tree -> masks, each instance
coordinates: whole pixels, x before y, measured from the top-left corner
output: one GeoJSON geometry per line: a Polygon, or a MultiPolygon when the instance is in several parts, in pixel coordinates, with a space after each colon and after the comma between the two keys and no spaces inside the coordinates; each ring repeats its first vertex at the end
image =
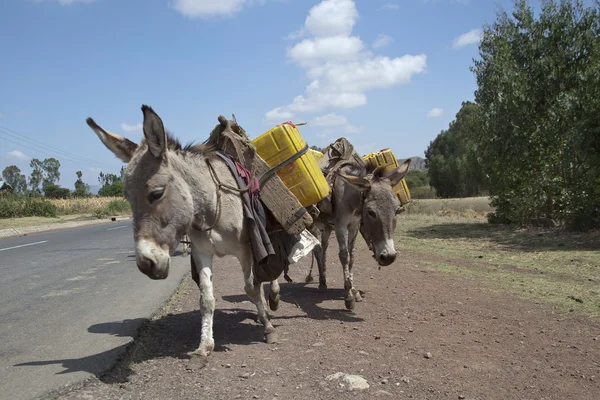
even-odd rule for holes
{"type": "Polygon", "coordinates": [[[466,197],[482,195],[486,192],[488,183],[486,175],[482,171],[478,155],[477,138],[479,126],[478,117],[479,107],[474,103],[468,101],[462,103],[462,107],[456,115],[456,119],[450,123],[449,128],[443,131],[431,142],[425,152],[425,162],[431,186],[435,188],[439,197],[466,197]]]}
{"type": "Polygon", "coordinates": [[[99,174],[98,180],[101,186],[98,192],[98,195],[103,196],[123,196],[124,182],[124,169],[122,166],[119,176],[112,174],[105,174],[101,171],[99,174]]]}
{"type": "Polygon", "coordinates": [[[47,183],[55,184],[59,181],[60,177],[60,173],[59,169],[60,167],[60,163],[57,159],[53,158],[47,158],[42,162],[42,167],[45,173],[44,180],[45,185],[47,183]]]}
{"type": "Polygon", "coordinates": [[[89,185],[83,182],[82,177],[82,172],[80,171],[76,171],[77,179],[74,185],[75,187],[73,194],[74,197],[86,197],[90,196],[90,189],[89,185]]]}
{"type": "Polygon", "coordinates": [[[474,97],[480,108],[479,151],[485,171],[490,177],[490,192],[496,211],[491,217],[498,222],[521,223],[540,216],[562,220],[574,227],[595,226],[600,220],[600,182],[598,182],[600,159],[598,148],[600,84],[598,76],[600,25],[599,6],[585,8],[581,1],[556,0],[543,0],[539,19],[535,18],[533,10],[525,0],[516,0],[512,18],[504,11],[499,12],[495,22],[484,27],[479,50],[480,58],[471,69],[476,75],[478,87],[474,97]]]}
{"type": "Polygon", "coordinates": [[[56,184],[48,182],[45,182],[43,185],[44,196],[48,198],[70,198],[70,190],[67,188],[63,188],[56,184]]]}
{"type": "Polygon", "coordinates": [[[30,166],[32,170],[29,180],[29,185],[33,194],[37,195],[41,194],[40,186],[41,186],[44,177],[43,172],[43,162],[36,158],[33,158],[30,162],[30,166]]]}
{"type": "Polygon", "coordinates": [[[15,193],[22,194],[26,192],[27,188],[27,180],[25,175],[21,174],[21,170],[15,165],[11,165],[6,167],[2,172],[2,176],[5,181],[12,187],[15,193]]]}

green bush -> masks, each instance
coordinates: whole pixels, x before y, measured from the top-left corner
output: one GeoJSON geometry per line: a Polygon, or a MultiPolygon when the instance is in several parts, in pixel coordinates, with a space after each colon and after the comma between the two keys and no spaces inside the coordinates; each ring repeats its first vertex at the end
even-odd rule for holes
{"type": "Polygon", "coordinates": [[[109,203],[107,204],[106,209],[109,213],[110,214],[114,214],[126,212],[131,210],[130,205],[128,201],[124,199],[119,199],[117,200],[113,200],[109,203]]]}
{"type": "Polygon", "coordinates": [[[0,198],[0,218],[15,218],[36,216],[43,217],[57,217],[57,209],[51,202],[42,198],[9,198],[0,198]]]}

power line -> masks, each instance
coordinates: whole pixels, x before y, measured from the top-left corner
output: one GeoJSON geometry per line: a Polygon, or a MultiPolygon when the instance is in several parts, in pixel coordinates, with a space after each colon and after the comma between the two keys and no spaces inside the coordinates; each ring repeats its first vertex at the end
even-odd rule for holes
{"type": "MultiPolygon", "coordinates": [[[[46,150],[42,150],[31,147],[4,137],[0,136],[0,139],[5,140],[12,143],[31,150],[38,152],[44,153],[53,157],[56,155],[46,150]]],[[[88,161],[75,160],[65,156],[60,156],[61,159],[77,164],[80,164],[85,163],[96,167],[101,168],[101,166],[95,163],[91,163],[88,161]]]]}
{"type": "MultiPolygon", "coordinates": [[[[21,140],[25,140],[26,143],[30,145],[43,148],[45,152],[50,151],[58,153],[63,157],[69,157],[80,162],[91,163],[96,165],[101,164],[108,166],[108,164],[84,157],[71,153],[49,145],[10,129],[2,126],[0,126],[0,133],[10,136],[14,139],[21,140]],[[2,130],[7,131],[9,132],[3,132],[2,130]]],[[[33,149],[28,147],[33,150],[38,151],[40,150],[33,149]]],[[[23,145],[19,143],[15,144],[23,145]]]]}

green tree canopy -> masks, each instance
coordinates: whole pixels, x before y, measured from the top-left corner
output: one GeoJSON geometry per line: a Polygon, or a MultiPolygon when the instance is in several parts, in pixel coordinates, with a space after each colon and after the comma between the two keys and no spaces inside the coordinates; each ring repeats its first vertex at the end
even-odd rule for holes
{"type": "Polygon", "coordinates": [[[13,165],[6,167],[2,172],[2,176],[5,181],[11,186],[16,193],[22,194],[26,192],[27,188],[27,181],[26,177],[17,166],[13,165]]]}
{"type": "Polygon", "coordinates": [[[448,129],[443,131],[431,142],[425,152],[425,163],[428,169],[428,173],[431,186],[435,188],[439,197],[462,197],[477,196],[486,193],[487,187],[487,178],[483,171],[478,157],[477,140],[479,125],[478,115],[479,109],[475,103],[467,101],[462,103],[462,107],[457,114],[455,120],[451,122],[448,129]]]}
{"type": "Polygon", "coordinates": [[[600,214],[600,153],[599,149],[600,105],[599,67],[600,63],[600,29],[599,6],[585,8],[581,1],[556,0],[543,0],[540,15],[536,18],[533,10],[525,0],[516,0],[512,15],[500,10],[495,23],[485,26],[479,49],[480,59],[475,61],[472,70],[476,75],[478,86],[475,96],[481,114],[478,141],[478,151],[486,172],[490,177],[490,191],[496,211],[493,217],[497,221],[522,223],[539,216],[555,218],[580,227],[586,224],[597,224],[600,214]]]}

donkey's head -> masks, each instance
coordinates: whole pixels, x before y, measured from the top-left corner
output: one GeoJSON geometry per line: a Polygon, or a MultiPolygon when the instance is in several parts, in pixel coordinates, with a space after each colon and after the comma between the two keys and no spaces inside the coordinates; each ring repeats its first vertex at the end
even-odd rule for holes
{"type": "Polygon", "coordinates": [[[396,252],[394,244],[394,236],[397,217],[402,211],[400,202],[393,192],[393,187],[397,185],[404,177],[408,171],[412,159],[407,159],[404,163],[393,169],[386,171],[382,168],[377,168],[372,175],[367,177],[343,176],[345,180],[363,192],[364,201],[362,210],[361,231],[366,240],[371,242],[375,258],[379,265],[384,266],[390,265],[396,259],[396,252]]]}
{"type": "Polygon", "coordinates": [[[168,275],[170,263],[170,254],[176,249],[182,236],[192,223],[194,208],[189,186],[185,181],[181,166],[182,160],[174,154],[182,148],[178,143],[168,137],[160,117],[149,107],[143,104],[142,109],[144,119],[143,126],[144,138],[139,145],[125,138],[107,131],[99,126],[90,117],[86,121],[107,148],[113,152],[117,157],[128,164],[125,170],[124,194],[131,206],[133,217],[133,226],[136,254],[136,262],[139,270],[152,279],[165,279],[168,275]]]}

